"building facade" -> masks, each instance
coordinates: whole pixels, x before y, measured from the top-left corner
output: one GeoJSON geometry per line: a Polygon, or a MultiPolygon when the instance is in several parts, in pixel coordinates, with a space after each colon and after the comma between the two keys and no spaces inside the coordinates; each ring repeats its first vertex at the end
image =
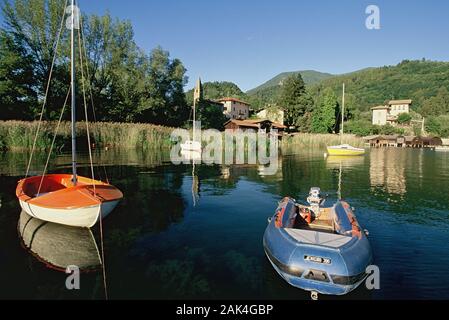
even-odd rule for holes
{"type": "Polygon", "coordinates": [[[379,106],[371,108],[372,112],[372,124],[375,125],[386,125],[387,123],[387,116],[389,112],[389,107],[387,106],[379,106]]]}
{"type": "Polygon", "coordinates": [[[235,98],[223,98],[219,100],[218,101],[223,104],[223,112],[229,119],[233,119],[244,120],[249,118],[249,114],[250,104],[235,98]]]}
{"type": "Polygon", "coordinates": [[[277,123],[284,124],[284,112],[282,109],[276,108],[267,108],[260,111],[256,114],[257,117],[261,119],[266,119],[277,123]]]}
{"type": "Polygon", "coordinates": [[[387,124],[396,125],[397,123],[398,116],[403,113],[410,113],[410,105],[412,104],[412,100],[408,99],[409,100],[393,100],[389,101],[387,105],[383,106],[379,106],[371,108],[372,114],[372,125],[385,125],[387,124]]]}

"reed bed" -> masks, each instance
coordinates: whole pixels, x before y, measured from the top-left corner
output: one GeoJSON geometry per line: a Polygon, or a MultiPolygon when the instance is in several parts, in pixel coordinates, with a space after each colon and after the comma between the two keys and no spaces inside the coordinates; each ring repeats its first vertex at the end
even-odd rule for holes
{"type": "MultiPolygon", "coordinates": [[[[171,146],[170,134],[174,128],[165,127],[150,124],[132,123],[120,123],[99,122],[89,124],[91,142],[94,148],[141,148],[162,149],[171,146]]],[[[31,150],[33,144],[38,122],[14,121],[0,121],[0,150],[31,150]]],[[[38,136],[36,140],[36,150],[47,150],[50,148],[57,122],[44,122],[41,123],[41,128],[38,136]]],[[[58,150],[70,150],[71,144],[71,129],[70,122],[62,122],[59,128],[54,147],[58,150]]],[[[78,122],[76,127],[78,147],[82,149],[87,149],[87,137],[86,124],[83,122],[78,122]]]]}

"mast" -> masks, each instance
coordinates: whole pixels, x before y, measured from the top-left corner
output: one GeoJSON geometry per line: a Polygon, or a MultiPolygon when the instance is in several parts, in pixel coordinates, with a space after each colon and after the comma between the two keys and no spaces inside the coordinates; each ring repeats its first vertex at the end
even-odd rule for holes
{"type": "Polygon", "coordinates": [[[74,42],[75,16],[78,12],[75,9],[75,5],[74,0],[71,0],[71,123],[72,145],[72,170],[73,174],[72,178],[72,182],[75,186],[77,183],[77,179],[76,148],[76,113],[75,96],[76,98],[75,91],[75,47],[74,42]]]}
{"type": "Polygon", "coordinates": [[[196,98],[194,98],[193,105],[193,133],[192,140],[195,141],[196,135],[196,98]]]}
{"type": "Polygon", "coordinates": [[[195,141],[196,135],[196,104],[197,100],[200,100],[202,95],[201,80],[199,77],[198,79],[194,89],[193,100],[193,133],[192,140],[195,141]]]}
{"type": "Polygon", "coordinates": [[[343,136],[344,130],[344,118],[345,100],[345,83],[343,83],[342,102],[342,109],[341,122],[340,139],[340,143],[342,143],[343,136]]]}

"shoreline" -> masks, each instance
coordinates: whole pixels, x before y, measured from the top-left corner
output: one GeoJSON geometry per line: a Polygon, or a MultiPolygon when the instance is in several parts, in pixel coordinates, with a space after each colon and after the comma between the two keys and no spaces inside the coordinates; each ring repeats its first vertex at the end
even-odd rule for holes
{"type": "MultiPolygon", "coordinates": [[[[162,150],[171,146],[170,135],[175,128],[143,123],[96,122],[98,123],[89,123],[89,128],[93,148],[109,149],[113,148],[122,149],[138,148],[156,150],[162,150]]],[[[9,120],[0,122],[0,151],[31,151],[38,122],[34,121],[27,121],[9,120]]],[[[285,134],[279,144],[282,151],[294,148],[313,148],[346,143],[359,147],[364,145],[363,137],[359,137],[352,134],[344,134],[342,141],[338,134],[295,133],[295,134],[285,134]]],[[[50,148],[57,122],[51,121],[43,121],[41,126],[39,135],[36,141],[36,150],[45,151],[50,148]]],[[[61,122],[55,142],[54,148],[61,151],[67,149],[70,145],[70,122],[61,122]]],[[[86,138],[86,127],[84,122],[77,122],[76,130],[80,149],[87,149],[86,138]]]]}

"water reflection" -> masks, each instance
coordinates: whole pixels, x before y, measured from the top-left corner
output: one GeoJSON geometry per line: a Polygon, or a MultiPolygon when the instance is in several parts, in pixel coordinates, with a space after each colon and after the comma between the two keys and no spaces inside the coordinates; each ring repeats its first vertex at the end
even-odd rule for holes
{"type": "Polygon", "coordinates": [[[384,189],[387,193],[392,194],[403,195],[407,192],[405,172],[405,165],[407,162],[406,156],[407,154],[401,150],[396,150],[391,148],[385,149],[380,148],[371,150],[370,157],[370,181],[371,187],[384,189]]]}
{"type": "MultiPolygon", "coordinates": [[[[339,180],[346,199],[357,208],[357,216],[363,226],[369,230],[376,263],[381,269],[381,290],[369,293],[357,292],[344,298],[447,298],[449,255],[445,255],[448,239],[448,199],[445,191],[449,188],[449,164],[447,156],[428,151],[393,149],[389,150],[373,149],[364,157],[339,159],[332,157],[324,158],[322,152],[298,154],[280,157],[278,171],[273,175],[267,175],[259,165],[208,165],[187,163],[176,165],[170,163],[167,156],[132,150],[102,152],[94,157],[96,163],[105,163],[110,180],[124,192],[125,198],[104,222],[105,258],[110,297],[118,299],[167,298],[238,298],[255,299],[259,298],[310,299],[308,294],[287,285],[275,272],[265,257],[261,241],[268,216],[272,215],[278,200],[286,194],[302,200],[311,186],[319,186],[334,199],[339,187],[339,180]],[[193,199],[193,193],[201,197],[199,202],[193,199]]],[[[27,158],[22,154],[9,153],[0,156],[0,284],[0,297],[13,298],[103,298],[101,272],[85,273],[81,290],[68,292],[65,288],[65,274],[48,269],[20,247],[17,237],[17,222],[20,210],[14,192],[18,179],[23,173],[27,158]]],[[[51,159],[50,172],[66,171],[71,159],[63,155],[51,159]]],[[[88,158],[80,155],[80,162],[87,165],[79,170],[88,175],[88,158]]],[[[94,236],[98,239],[98,231],[94,230],[94,236]]],[[[31,244],[36,245],[36,237],[31,244]]]]}
{"type": "Polygon", "coordinates": [[[340,167],[345,168],[353,168],[357,166],[360,166],[364,164],[365,158],[364,156],[327,156],[326,159],[326,167],[330,169],[340,169],[340,167]]]}
{"type": "Polygon", "coordinates": [[[61,271],[65,271],[67,266],[72,265],[78,266],[81,271],[97,270],[101,265],[101,260],[95,239],[90,229],[65,226],[40,220],[32,217],[23,211],[21,211],[18,225],[18,230],[24,246],[40,261],[44,263],[49,267],[61,271]]]}

